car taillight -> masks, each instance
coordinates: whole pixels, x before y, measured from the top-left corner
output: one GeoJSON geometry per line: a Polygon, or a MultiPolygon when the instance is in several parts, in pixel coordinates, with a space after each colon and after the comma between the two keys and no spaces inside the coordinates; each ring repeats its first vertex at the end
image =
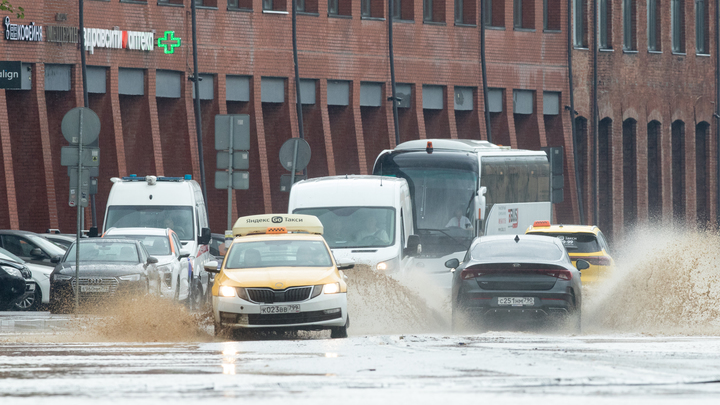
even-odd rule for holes
{"type": "Polygon", "coordinates": [[[537,270],[537,273],[542,274],[543,274],[563,280],[572,280],[572,274],[569,270],[561,269],[557,269],[553,270],[537,270]]]}
{"type": "Polygon", "coordinates": [[[578,257],[574,258],[574,260],[583,259],[581,260],[586,260],[589,264],[599,266],[610,266],[611,264],[610,258],[609,258],[605,256],[594,256],[590,257],[578,257]]]}
{"type": "Polygon", "coordinates": [[[569,270],[560,268],[538,269],[529,268],[515,269],[474,269],[470,268],[468,269],[464,269],[461,273],[461,279],[464,280],[472,279],[478,277],[489,274],[505,273],[506,274],[540,274],[553,277],[564,280],[572,280],[572,274],[569,270]]]}

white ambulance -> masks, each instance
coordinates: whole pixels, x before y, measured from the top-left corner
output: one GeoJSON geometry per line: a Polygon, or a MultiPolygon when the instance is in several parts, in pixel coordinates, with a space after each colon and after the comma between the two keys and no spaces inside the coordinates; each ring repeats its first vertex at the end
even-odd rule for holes
{"type": "Polygon", "coordinates": [[[292,187],[289,198],[289,213],[313,215],[319,218],[325,228],[324,237],[337,260],[352,259],[356,264],[368,264],[374,269],[390,274],[399,272],[418,251],[419,238],[413,235],[413,218],[410,191],[406,180],[401,178],[361,175],[349,175],[316,178],[298,182],[292,187]]]}
{"type": "MultiPolygon", "coordinates": [[[[182,245],[181,256],[187,257],[188,274],[192,274],[192,296],[194,308],[198,308],[202,303],[209,302],[209,296],[212,280],[209,273],[204,270],[204,263],[212,259],[209,253],[210,230],[205,202],[199,184],[188,175],[184,177],[164,177],[150,176],[140,177],[133,175],[122,178],[112,178],[113,185],[108,198],[103,227],[103,233],[110,228],[170,228],[176,233],[182,245]]],[[[181,291],[189,287],[181,285],[181,291]]]]}

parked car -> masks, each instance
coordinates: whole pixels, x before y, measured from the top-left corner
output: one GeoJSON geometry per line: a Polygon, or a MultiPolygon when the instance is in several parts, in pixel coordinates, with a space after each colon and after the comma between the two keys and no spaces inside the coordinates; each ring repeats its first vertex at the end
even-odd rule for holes
{"type": "Polygon", "coordinates": [[[189,275],[188,258],[190,253],[183,249],[177,234],[170,228],[163,229],[157,228],[111,228],[104,233],[103,238],[125,238],[139,241],[146,249],[150,255],[158,259],[157,266],[161,283],[159,291],[161,296],[179,301],[185,301],[189,295],[189,275]]]}
{"type": "Polygon", "coordinates": [[[25,268],[20,271],[28,270],[31,276],[30,283],[35,285],[27,290],[32,290],[32,294],[28,294],[16,303],[13,309],[23,311],[38,310],[44,304],[49,304],[50,288],[50,284],[49,279],[53,269],[52,267],[28,263],[5,249],[0,248],[0,260],[16,263],[25,268]]]}
{"type": "Polygon", "coordinates": [[[49,233],[44,234],[38,234],[41,236],[50,241],[54,243],[65,250],[67,250],[72,243],[76,241],[76,235],[69,234],[49,233]]]}
{"type": "Polygon", "coordinates": [[[579,333],[581,326],[582,291],[580,270],[590,267],[586,261],[579,259],[575,269],[560,239],[531,235],[480,236],[474,240],[461,264],[457,259],[449,259],[445,264],[453,273],[452,298],[452,314],[453,330],[467,326],[486,330],[490,322],[497,320],[539,320],[544,321],[561,320],[568,321],[569,326],[579,333]]]}
{"type": "MultiPolygon", "coordinates": [[[[159,259],[149,255],[140,241],[124,239],[88,238],[80,241],[79,293],[81,302],[86,303],[92,302],[96,303],[119,297],[136,295],[159,294],[160,280],[156,265],[159,259]]],[[[70,247],[65,255],[52,258],[57,264],[51,276],[51,294],[50,310],[54,313],[69,312],[75,300],[75,271],[77,242],[70,247]]]]}
{"type": "Polygon", "coordinates": [[[18,230],[0,230],[0,246],[15,255],[27,262],[37,264],[54,267],[51,259],[56,256],[65,254],[65,250],[36,233],[18,230]]]}
{"type": "Polygon", "coordinates": [[[30,272],[24,265],[14,261],[0,258],[0,310],[14,310],[15,306],[18,302],[34,292],[34,284],[31,280],[31,276],[30,272]]]}

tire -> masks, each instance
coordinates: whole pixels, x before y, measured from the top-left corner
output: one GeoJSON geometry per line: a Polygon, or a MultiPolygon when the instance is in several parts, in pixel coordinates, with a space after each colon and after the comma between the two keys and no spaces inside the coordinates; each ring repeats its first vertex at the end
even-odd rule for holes
{"type": "Polygon", "coordinates": [[[202,283],[198,280],[194,280],[191,285],[192,291],[191,295],[192,299],[188,301],[190,310],[201,310],[204,300],[204,295],[202,289],[202,283]]]}
{"type": "Polygon", "coordinates": [[[336,327],[332,327],[330,328],[331,334],[331,338],[335,339],[340,338],[347,338],[348,336],[347,330],[349,326],[350,322],[350,319],[348,315],[346,322],[344,326],[336,327]]]}
{"type": "Polygon", "coordinates": [[[37,311],[42,303],[42,293],[37,284],[33,295],[29,296],[22,300],[15,303],[12,310],[19,311],[37,311]]]}
{"type": "Polygon", "coordinates": [[[225,338],[228,337],[228,332],[231,330],[228,328],[223,326],[219,323],[215,321],[214,322],[214,336],[217,337],[221,337],[225,338]]]}

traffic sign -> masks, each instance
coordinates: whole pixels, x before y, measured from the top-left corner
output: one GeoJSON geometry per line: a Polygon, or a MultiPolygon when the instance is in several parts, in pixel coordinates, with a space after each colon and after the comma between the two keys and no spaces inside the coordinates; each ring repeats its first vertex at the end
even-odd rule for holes
{"type": "Polygon", "coordinates": [[[235,170],[249,170],[249,152],[245,151],[236,151],[230,156],[227,151],[217,151],[217,169],[223,170],[227,170],[229,166],[229,160],[231,156],[233,165],[232,168],[235,170]]]}
{"type": "MultiPolygon", "coordinates": [[[[232,174],[232,181],[231,188],[237,190],[245,190],[249,189],[249,173],[245,171],[234,171],[232,174]]],[[[215,187],[218,189],[227,189],[228,187],[229,177],[228,172],[219,171],[215,173],[215,187]]]]}
{"type": "Polygon", "coordinates": [[[303,138],[291,138],[282,145],[279,155],[282,166],[289,171],[293,171],[293,160],[295,160],[295,171],[299,171],[306,168],[311,158],[311,152],[309,144],[303,138]],[[295,145],[297,145],[297,155],[295,158],[295,145]]]}
{"type": "Polygon", "coordinates": [[[226,115],[219,114],[215,116],[215,150],[226,150],[230,149],[237,150],[244,150],[246,151],[250,149],[250,116],[246,114],[226,115]],[[230,145],[230,139],[231,133],[233,137],[231,149],[230,145]]]}
{"type": "MultiPolygon", "coordinates": [[[[65,146],[61,148],[61,166],[78,166],[78,148],[75,146],[65,146]]],[[[82,165],[85,167],[99,167],[99,148],[89,148],[83,148],[83,158],[82,165]]]]}
{"type": "Polygon", "coordinates": [[[85,169],[82,170],[82,174],[79,180],[77,175],[78,171],[77,167],[71,167],[68,169],[70,177],[69,207],[76,207],[80,203],[82,207],[86,207],[89,205],[90,185],[91,183],[89,174],[89,170],[85,169]]]}
{"type": "Polygon", "coordinates": [[[77,107],[70,110],[62,119],[61,128],[63,135],[68,142],[73,145],[77,145],[80,140],[80,132],[82,128],[82,144],[87,145],[91,144],[97,140],[100,130],[100,121],[96,113],[89,108],[85,107],[77,107]]]}

